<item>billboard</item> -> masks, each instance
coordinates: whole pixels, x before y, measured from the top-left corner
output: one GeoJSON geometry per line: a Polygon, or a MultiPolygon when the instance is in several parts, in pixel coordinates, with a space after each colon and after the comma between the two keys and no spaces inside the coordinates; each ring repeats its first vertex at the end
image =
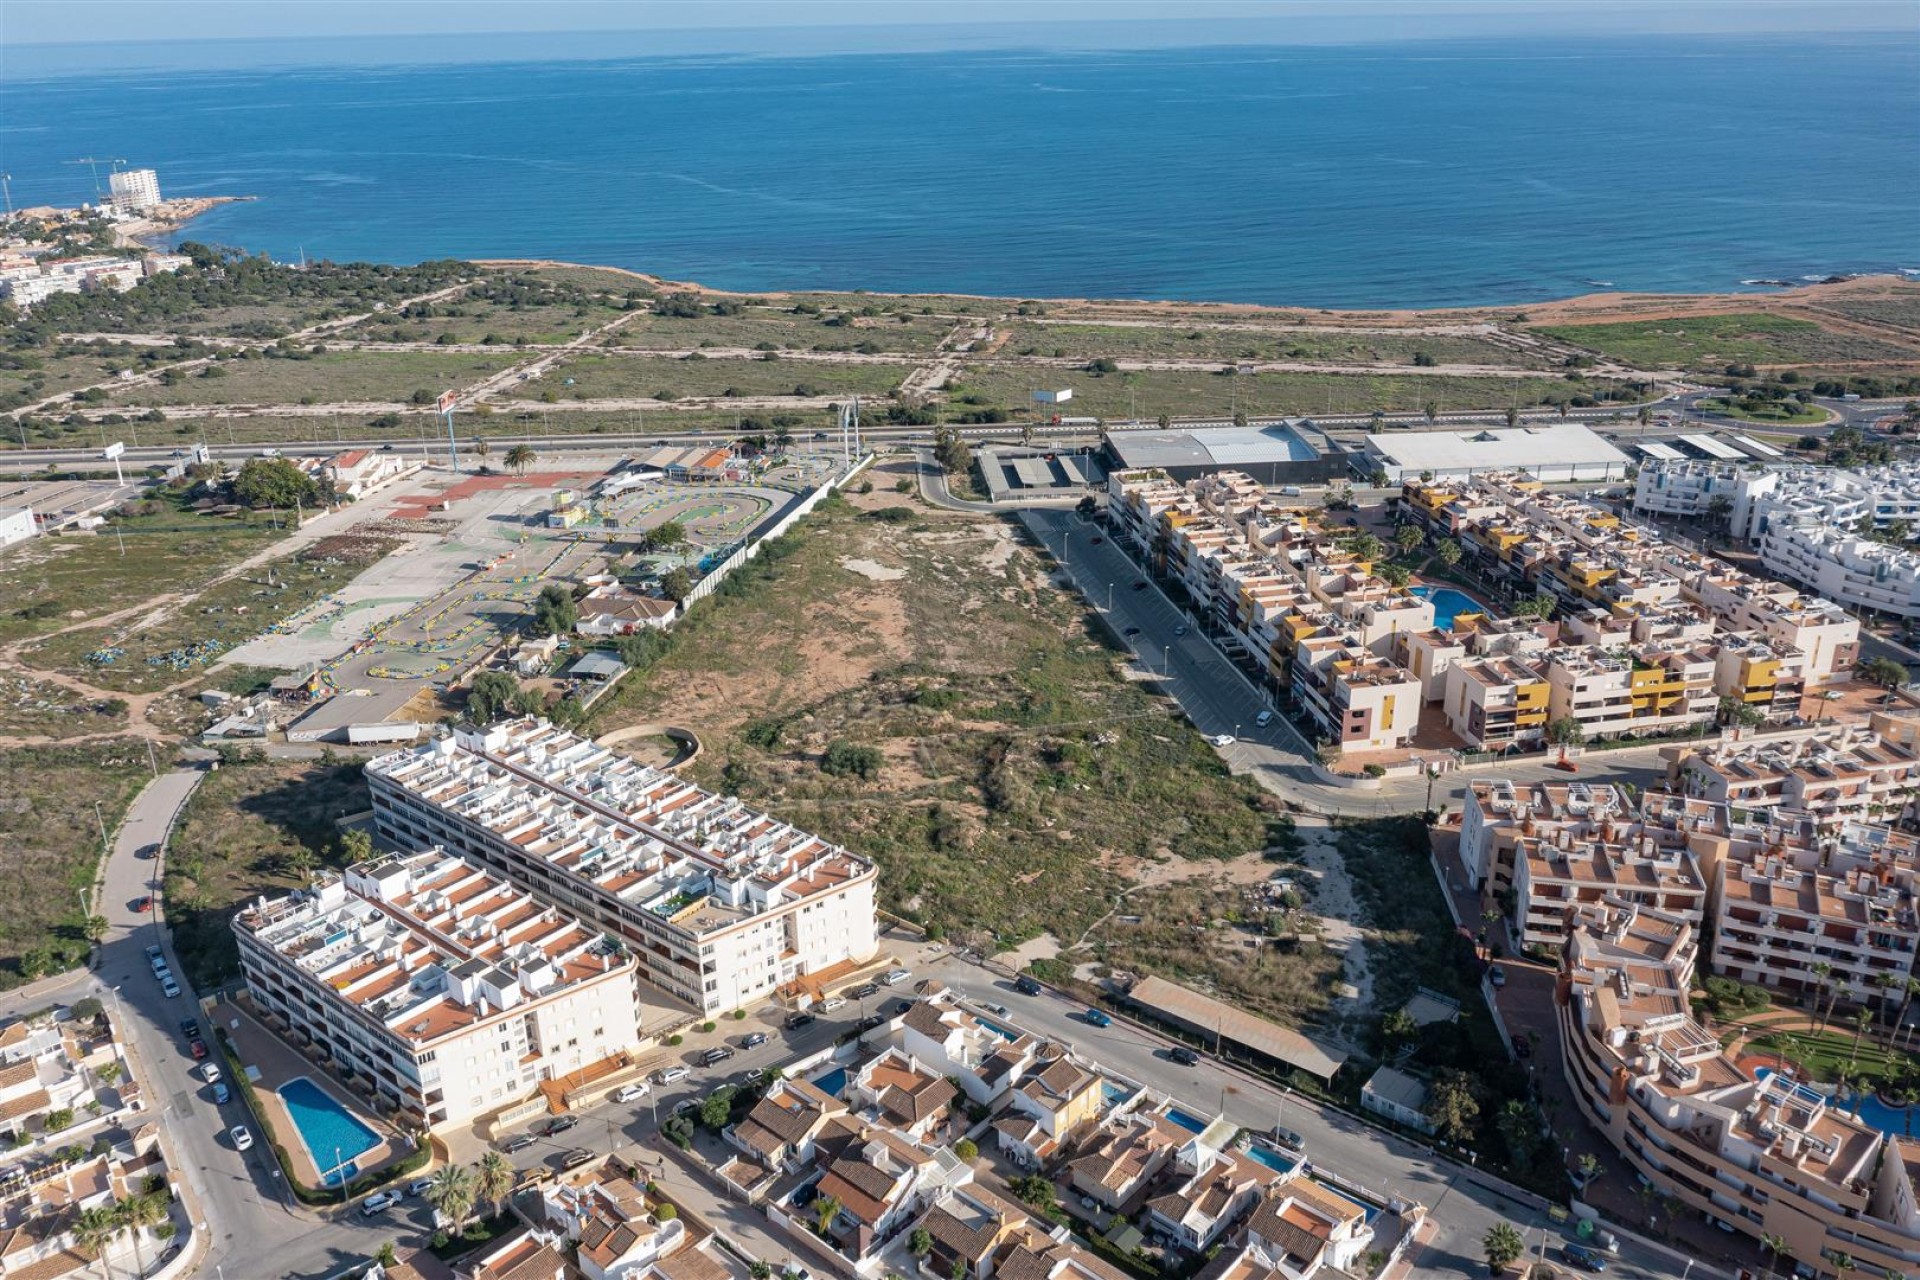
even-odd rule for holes
{"type": "Polygon", "coordinates": [[[450,412],[456,404],[459,398],[457,391],[447,390],[440,395],[437,402],[437,411],[442,414],[450,412]]]}
{"type": "Polygon", "coordinates": [[[123,442],[116,442],[107,446],[103,451],[104,458],[108,460],[117,459],[123,455],[125,446],[123,442]]]}
{"type": "Polygon", "coordinates": [[[1032,393],[1032,397],[1035,402],[1047,404],[1061,404],[1069,402],[1073,395],[1072,389],[1060,389],[1058,390],[1037,390],[1032,393]]]}

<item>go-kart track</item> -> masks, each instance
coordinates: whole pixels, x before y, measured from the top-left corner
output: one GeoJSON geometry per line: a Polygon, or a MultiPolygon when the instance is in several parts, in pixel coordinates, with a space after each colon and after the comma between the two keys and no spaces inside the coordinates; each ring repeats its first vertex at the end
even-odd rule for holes
{"type": "Polygon", "coordinates": [[[228,652],[221,662],[290,670],[313,669],[317,692],[363,690],[387,693],[442,684],[513,632],[524,632],[534,597],[550,582],[570,587],[632,549],[645,533],[673,520],[686,531],[683,546],[648,558],[661,570],[681,564],[704,572],[798,501],[815,468],[807,458],[774,473],[767,483],[675,483],[649,478],[598,499],[592,496],[605,477],[600,470],[568,470],[524,475],[432,476],[402,492],[373,497],[359,527],[398,539],[402,546],[363,571],[347,587],[310,607],[276,630],[228,652]],[[571,528],[547,527],[560,491],[571,491],[582,513],[571,528]]]}

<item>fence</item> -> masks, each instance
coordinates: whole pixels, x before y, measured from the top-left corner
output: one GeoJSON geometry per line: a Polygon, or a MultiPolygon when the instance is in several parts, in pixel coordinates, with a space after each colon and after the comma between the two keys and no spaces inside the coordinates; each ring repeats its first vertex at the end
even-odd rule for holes
{"type": "Polygon", "coordinates": [[[682,613],[694,602],[713,593],[730,573],[758,554],[761,546],[788,533],[800,519],[809,514],[831,493],[842,487],[873,460],[870,454],[859,459],[844,473],[828,483],[809,490],[774,523],[734,552],[708,572],[689,593],[682,604],[682,613]]]}

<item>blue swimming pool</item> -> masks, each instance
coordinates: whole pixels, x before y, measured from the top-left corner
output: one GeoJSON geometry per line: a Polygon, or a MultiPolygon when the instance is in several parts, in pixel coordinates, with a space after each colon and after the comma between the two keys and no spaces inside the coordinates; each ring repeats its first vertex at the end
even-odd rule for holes
{"type": "Polygon", "coordinates": [[[1281,1174],[1291,1173],[1298,1165],[1298,1161],[1286,1157],[1277,1151],[1259,1144],[1254,1144],[1246,1147],[1246,1154],[1254,1161],[1281,1174]]]}
{"type": "Polygon", "coordinates": [[[325,1171],[322,1178],[327,1186],[337,1185],[341,1179],[351,1180],[360,1172],[353,1160],[378,1145],[380,1137],[308,1078],[300,1077],[283,1085],[276,1091],[289,1112],[300,1138],[316,1168],[325,1171]]]}
{"type": "Polygon", "coordinates": [[[835,1097],[839,1096],[846,1083],[847,1075],[845,1068],[836,1068],[812,1079],[812,1083],[823,1092],[835,1097]]]}
{"type": "Polygon", "coordinates": [[[1486,607],[1466,594],[1451,588],[1426,586],[1411,587],[1412,594],[1430,601],[1434,606],[1436,626],[1442,629],[1451,630],[1455,619],[1459,614],[1486,613],[1486,607]]]}
{"type": "Polygon", "coordinates": [[[981,1026],[1010,1042],[1017,1041],[1020,1037],[1019,1033],[984,1019],[976,1019],[981,1026]]]}
{"type": "Polygon", "coordinates": [[[1165,1114],[1167,1119],[1174,1124],[1197,1134],[1203,1132],[1207,1126],[1207,1121],[1192,1115],[1178,1108],[1169,1108],[1165,1114]]]}

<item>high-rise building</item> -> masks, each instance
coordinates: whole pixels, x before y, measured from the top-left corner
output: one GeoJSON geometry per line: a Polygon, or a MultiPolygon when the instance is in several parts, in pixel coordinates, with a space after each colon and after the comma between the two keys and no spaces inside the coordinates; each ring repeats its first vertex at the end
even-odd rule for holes
{"type": "Polygon", "coordinates": [[[110,176],[111,204],[116,211],[124,213],[137,213],[144,212],[160,204],[161,198],[156,172],[151,169],[115,171],[110,176]]]}

